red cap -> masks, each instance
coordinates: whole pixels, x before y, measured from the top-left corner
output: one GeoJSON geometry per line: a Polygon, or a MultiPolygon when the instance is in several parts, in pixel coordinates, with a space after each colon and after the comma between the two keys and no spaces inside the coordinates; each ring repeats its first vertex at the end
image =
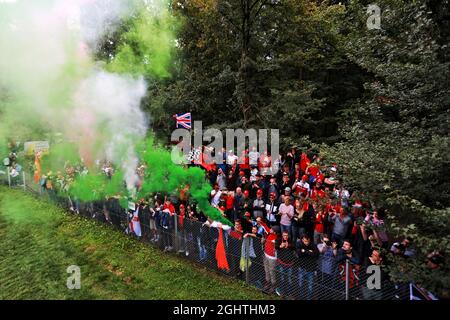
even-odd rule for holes
{"type": "Polygon", "coordinates": [[[308,179],[308,174],[307,176],[306,174],[302,176],[302,180],[304,181],[308,179]]]}
{"type": "Polygon", "coordinates": [[[248,217],[252,216],[251,215],[250,212],[245,212],[245,216],[248,217]]]}
{"type": "Polygon", "coordinates": [[[249,191],[248,190],[244,190],[243,194],[246,196],[250,195],[249,194],[249,191]]]}
{"type": "Polygon", "coordinates": [[[353,206],[353,207],[360,208],[362,207],[362,204],[360,200],[356,200],[353,206]]]}
{"type": "Polygon", "coordinates": [[[260,189],[257,190],[257,195],[262,195],[263,193],[264,192],[260,189]]]}
{"type": "Polygon", "coordinates": [[[270,196],[276,197],[276,192],[272,192],[271,191],[270,196]]]}
{"type": "Polygon", "coordinates": [[[239,173],[240,176],[244,176],[245,174],[245,172],[241,170],[239,173]]]}

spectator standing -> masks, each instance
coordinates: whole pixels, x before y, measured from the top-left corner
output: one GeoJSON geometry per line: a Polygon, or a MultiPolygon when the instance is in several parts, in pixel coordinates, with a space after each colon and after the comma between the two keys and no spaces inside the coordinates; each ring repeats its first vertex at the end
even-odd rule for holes
{"type": "Polygon", "coordinates": [[[178,244],[178,249],[179,247],[178,253],[185,253],[187,257],[189,253],[186,249],[187,235],[187,231],[185,227],[185,219],[189,217],[187,217],[186,208],[185,206],[182,202],[179,207],[179,216],[174,218],[178,218],[177,227],[178,239],[179,243],[178,244]]]}
{"type": "Polygon", "coordinates": [[[244,196],[240,187],[237,187],[233,202],[233,221],[240,219],[242,214],[244,202],[244,196]]]}
{"type": "Polygon", "coordinates": [[[301,238],[304,234],[308,234],[311,239],[313,235],[314,221],[314,210],[312,205],[303,197],[301,199],[296,201],[296,205],[294,215],[292,222],[292,232],[294,239],[301,238]]]}
{"type": "Polygon", "coordinates": [[[270,155],[269,155],[267,151],[264,151],[262,155],[260,156],[259,161],[259,170],[261,174],[261,175],[266,176],[272,174],[271,169],[272,163],[272,159],[270,155]]]}
{"type": "Polygon", "coordinates": [[[251,231],[253,226],[255,225],[252,219],[251,218],[251,213],[249,212],[245,212],[242,216],[240,220],[241,220],[241,223],[243,230],[244,233],[250,233],[251,231]]]}
{"type": "Polygon", "coordinates": [[[316,244],[319,252],[319,258],[320,282],[323,288],[325,288],[333,290],[337,290],[336,273],[336,264],[337,246],[336,242],[332,243],[327,235],[322,234],[320,239],[320,243],[316,244]]]}
{"type": "Polygon", "coordinates": [[[363,298],[366,300],[382,300],[383,296],[383,293],[381,289],[383,285],[387,279],[387,276],[384,270],[383,259],[381,255],[381,251],[378,249],[373,249],[371,255],[364,260],[362,265],[363,269],[361,283],[363,284],[361,287],[363,298]],[[380,283],[381,287],[377,289],[378,288],[368,288],[367,283],[369,276],[375,271],[368,269],[372,267],[378,268],[380,276],[380,283]]]}
{"type": "Polygon", "coordinates": [[[338,243],[339,244],[341,244],[343,239],[347,236],[349,228],[352,224],[352,220],[347,214],[344,208],[340,208],[339,210],[339,214],[337,214],[335,210],[333,210],[329,217],[329,221],[333,223],[334,223],[332,235],[331,240],[338,243]]]}
{"type": "Polygon", "coordinates": [[[276,194],[276,198],[274,199],[278,198],[279,193],[278,186],[276,183],[276,179],[274,175],[273,175],[270,177],[269,184],[267,187],[267,192],[269,196],[271,193],[275,193],[276,194]]]}
{"type": "Polygon", "coordinates": [[[240,261],[242,252],[241,251],[242,248],[243,230],[240,220],[236,220],[232,229],[229,234],[228,241],[228,245],[227,256],[230,263],[231,274],[241,278],[242,272],[240,269],[240,261]]]}
{"type": "Polygon", "coordinates": [[[314,274],[317,268],[317,262],[319,254],[317,247],[313,243],[308,235],[304,234],[301,239],[299,243],[297,248],[298,262],[298,279],[300,298],[301,299],[311,300],[313,298],[314,282],[314,274]],[[307,286],[304,290],[303,285],[307,286]]]}
{"type": "Polygon", "coordinates": [[[248,155],[249,157],[249,162],[251,166],[256,166],[258,163],[259,156],[260,156],[258,151],[257,153],[256,147],[252,147],[252,148],[248,155]]]}
{"type": "Polygon", "coordinates": [[[279,190],[285,190],[286,188],[290,188],[291,186],[289,175],[288,173],[283,173],[282,177],[281,182],[278,186],[279,190]]]}
{"type": "Polygon", "coordinates": [[[261,223],[264,229],[264,236],[263,240],[264,252],[264,257],[265,283],[264,290],[268,293],[274,293],[276,288],[276,268],[277,264],[276,245],[276,241],[278,237],[279,227],[277,226],[270,228],[262,222],[261,223]]]}
{"type": "Polygon", "coordinates": [[[227,159],[228,160],[226,160],[229,167],[230,167],[236,164],[238,159],[238,156],[234,154],[233,150],[229,150],[228,152],[227,159]]]}
{"type": "Polygon", "coordinates": [[[211,205],[215,207],[217,207],[219,204],[221,197],[222,192],[219,187],[219,184],[215,183],[212,191],[211,192],[210,197],[211,195],[211,205]]]}
{"type": "Polygon", "coordinates": [[[219,190],[226,188],[227,184],[227,180],[226,176],[224,172],[220,167],[218,170],[218,174],[216,180],[217,185],[218,183],[219,190]]]}
{"type": "Polygon", "coordinates": [[[244,195],[243,202],[243,212],[250,212],[252,208],[252,199],[250,199],[250,192],[248,190],[244,190],[243,195],[244,195]]]}
{"type": "Polygon", "coordinates": [[[166,199],[162,212],[162,217],[161,221],[163,234],[164,251],[172,251],[173,249],[173,235],[174,225],[175,213],[175,209],[173,205],[169,199],[166,199]]]}
{"type": "Polygon", "coordinates": [[[359,285],[360,281],[360,261],[353,250],[350,240],[346,239],[343,242],[342,247],[337,251],[336,258],[336,262],[338,265],[338,271],[341,276],[341,287],[343,287],[343,292],[345,291],[346,279],[347,275],[346,266],[348,260],[348,267],[349,291],[352,296],[356,296],[358,293],[356,289],[359,285]]]}
{"type": "Polygon", "coordinates": [[[282,188],[283,183],[287,184],[283,187],[290,186],[287,181],[291,179],[291,171],[289,167],[289,164],[285,163],[282,167],[281,170],[278,171],[276,175],[277,184],[279,185],[280,190],[284,190],[284,188],[282,188]],[[286,176],[287,178],[284,177],[286,176]]]}
{"type": "Polygon", "coordinates": [[[285,197],[284,201],[285,202],[280,205],[279,209],[279,213],[281,217],[280,220],[281,232],[287,231],[290,235],[292,238],[291,227],[291,222],[294,215],[294,208],[291,204],[290,205],[291,201],[290,197],[285,197]]]}
{"type": "Polygon", "coordinates": [[[258,189],[257,194],[257,198],[253,201],[252,206],[253,216],[255,220],[258,217],[264,217],[265,204],[263,198],[263,191],[262,189],[258,189]]]}
{"type": "Polygon", "coordinates": [[[160,226],[162,206],[161,201],[162,200],[156,199],[155,202],[154,207],[149,209],[150,211],[150,227],[151,237],[150,242],[155,242],[159,241],[159,237],[161,225],[160,226]]]}
{"type": "Polygon", "coordinates": [[[323,210],[319,210],[315,215],[314,226],[314,243],[317,245],[321,243],[321,239],[325,233],[324,222],[325,221],[327,217],[323,210]]]}
{"type": "Polygon", "coordinates": [[[239,177],[239,166],[236,164],[238,163],[235,163],[231,166],[230,167],[227,180],[227,189],[230,190],[235,190],[235,189],[237,185],[237,181],[239,177]]]}
{"type": "Polygon", "coordinates": [[[291,194],[291,189],[290,187],[286,187],[284,190],[283,194],[279,197],[278,201],[280,204],[285,202],[285,198],[290,198],[291,203],[294,203],[294,198],[291,194]]]}
{"type": "Polygon", "coordinates": [[[296,149],[295,148],[291,148],[291,150],[287,153],[286,158],[286,162],[289,166],[290,169],[293,170],[296,163],[297,164],[298,164],[300,160],[299,154],[298,154],[296,149]]]}
{"type": "Polygon", "coordinates": [[[258,227],[254,225],[249,233],[245,233],[244,237],[243,246],[242,252],[246,252],[245,256],[251,258],[247,261],[242,261],[241,268],[244,272],[248,266],[249,278],[249,282],[254,285],[260,289],[263,289],[265,274],[261,272],[261,268],[263,265],[264,255],[262,243],[262,235],[258,233],[258,227]],[[244,247],[249,249],[248,254],[244,247]],[[246,242],[246,241],[248,241],[248,247],[246,242]],[[253,256],[252,251],[254,254],[253,256]]]}
{"type": "Polygon", "coordinates": [[[348,190],[344,188],[343,184],[339,183],[334,191],[335,196],[341,201],[341,206],[345,208],[348,208],[349,206],[349,202],[350,194],[348,190]]]}
{"type": "Polygon", "coordinates": [[[295,247],[292,242],[287,231],[284,231],[280,240],[278,240],[276,245],[277,253],[278,267],[277,265],[278,281],[277,279],[278,287],[276,293],[281,296],[287,297],[293,293],[292,288],[292,279],[293,269],[296,257],[295,256],[295,247]]]}
{"type": "Polygon", "coordinates": [[[311,189],[310,188],[310,184],[306,181],[308,180],[308,176],[307,175],[303,175],[301,179],[301,180],[296,179],[292,187],[293,193],[297,195],[298,196],[302,195],[306,196],[309,195],[311,189]]]}
{"type": "Polygon", "coordinates": [[[269,226],[279,225],[281,216],[278,214],[279,206],[276,200],[276,193],[272,192],[269,196],[269,200],[265,205],[265,214],[266,212],[265,218],[269,226]]]}
{"type": "Polygon", "coordinates": [[[251,166],[249,182],[252,184],[253,183],[257,180],[257,177],[256,177],[259,172],[259,170],[258,170],[256,165],[252,165],[254,166],[251,166]]]}

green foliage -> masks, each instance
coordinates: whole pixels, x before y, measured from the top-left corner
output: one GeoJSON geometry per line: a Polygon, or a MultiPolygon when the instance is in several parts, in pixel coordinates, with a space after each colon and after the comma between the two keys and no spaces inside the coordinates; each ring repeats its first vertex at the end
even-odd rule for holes
{"type": "Polygon", "coordinates": [[[178,43],[178,56],[174,63],[174,75],[172,79],[151,86],[146,109],[152,116],[154,129],[167,135],[174,126],[170,117],[175,113],[190,111],[194,118],[216,128],[279,128],[282,136],[299,139],[308,134],[314,142],[336,141],[340,110],[347,106],[347,102],[361,95],[362,90],[361,79],[365,76],[363,71],[347,60],[340,46],[340,26],[345,16],[345,7],[340,5],[330,6],[324,2],[319,4],[315,1],[297,0],[271,2],[258,0],[252,1],[231,1],[198,0],[194,1],[178,1],[173,4],[174,15],[183,23],[179,30],[178,43]]]}
{"type": "Polygon", "coordinates": [[[412,235],[418,250],[418,258],[413,263],[393,263],[392,272],[402,279],[426,284],[427,288],[448,296],[449,273],[448,254],[450,250],[450,184],[448,180],[450,160],[449,112],[450,90],[450,63],[442,58],[441,53],[446,50],[439,32],[439,25],[435,23],[425,1],[395,1],[385,0],[377,3],[382,9],[381,30],[368,30],[365,25],[367,17],[364,13],[363,1],[353,1],[348,11],[348,33],[343,44],[350,59],[373,75],[373,79],[365,83],[365,96],[353,104],[354,115],[342,130],[343,141],[331,147],[323,146],[323,152],[329,161],[338,163],[344,175],[345,183],[368,194],[375,206],[388,208],[394,233],[398,235],[412,235]],[[423,262],[427,254],[434,250],[440,250],[447,253],[445,268],[428,273],[423,262]]]}

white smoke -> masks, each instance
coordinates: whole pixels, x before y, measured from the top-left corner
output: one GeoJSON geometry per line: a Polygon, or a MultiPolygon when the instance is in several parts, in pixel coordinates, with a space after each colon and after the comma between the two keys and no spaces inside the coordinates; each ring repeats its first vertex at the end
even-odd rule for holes
{"type": "Polygon", "coordinates": [[[146,118],[140,107],[141,100],[145,96],[147,85],[142,77],[137,79],[130,76],[110,73],[104,70],[94,60],[93,55],[98,48],[101,40],[116,29],[122,20],[133,13],[132,0],[18,0],[13,3],[4,4],[0,2],[0,88],[3,86],[22,100],[18,110],[3,110],[5,114],[10,113],[11,117],[17,116],[14,112],[31,119],[38,119],[57,130],[66,132],[66,138],[77,141],[82,149],[86,151],[100,147],[92,157],[103,154],[110,160],[122,165],[128,188],[132,191],[137,180],[135,170],[138,163],[134,144],[137,139],[144,137],[147,130],[146,118]],[[106,142],[102,145],[97,147],[98,141],[106,142]]]}
{"type": "Polygon", "coordinates": [[[135,170],[138,164],[138,160],[134,151],[134,144],[137,139],[144,137],[147,130],[147,123],[145,114],[140,110],[140,103],[146,92],[146,84],[143,78],[135,79],[128,76],[113,74],[101,70],[95,72],[82,82],[77,93],[77,107],[73,116],[76,120],[74,130],[78,131],[80,135],[90,131],[92,124],[88,119],[95,119],[94,128],[102,128],[107,136],[105,140],[108,142],[104,147],[106,157],[116,163],[120,163],[125,173],[127,185],[131,190],[138,179],[135,170]]]}

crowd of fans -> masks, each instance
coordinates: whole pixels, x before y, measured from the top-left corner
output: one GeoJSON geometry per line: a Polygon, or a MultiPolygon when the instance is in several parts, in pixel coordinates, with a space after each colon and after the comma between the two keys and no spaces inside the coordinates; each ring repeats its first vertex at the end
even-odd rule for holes
{"type": "MultiPolygon", "coordinates": [[[[223,151],[223,163],[208,166],[207,176],[213,188],[210,194],[211,205],[217,208],[234,226],[230,228],[206,218],[184,196],[186,190],[181,190],[179,197],[159,199],[149,217],[153,242],[158,240],[158,225],[162,226],[164,235],[177,224],[182,241],[180,252],[196,252],[200,260],[205,259],[209,249],[215,249],[219,238],[217,228],[224,230],[227,237],[226,245],[232,272],[238,276],[247,270],[241,259],[250,259],[250,281],[260,286],[268,293],[276,293],[288,298],[311,299],[318,296],[320,292],[342,294],[347,271],[350,290],[353,295],[367,299],[388,299],[402,294],[394,284],[389,290],[369,290],[366,285],[368,275],[365,271],[371,266],[380,266],[381,280],[385,285],[389,278],[385,268],[388,254],[410,259],[416,256],[411,238],[389,239],[384,223],[385,209],[374,208],[364,196],[347,189],[339,177],[337,165],[325,167],[318,155],[312,155],[312,160],[305,154],[293,149],[277,159],[280,170],[273,174],[267,169],[273,161],[267,153],[259,155],[255,150],[245,152],[240,159],[231,151],[223,151]],[[201,221],[200,230],[182,222],[185,217],[189,221],[201,221]],[[199,244],[190,250],[185,246],[185,242],[199,244]],[[174,223],[171,216],[181,220],[174,223]],[[345,261],[350,261],[346,270],[345,261]]],[[[444,259],[440,252],[429,256],[430,267],[439,268],[444,259]]],[[[173,240],[165,239],[164,250],[173,250],[173,240]]],[[[193,161],[193,165],[202,165],[197,161],[193,161]]]]}
{"type": "MultiPolygon", "coordinates": [[[[231,151],[223,151],[223,163],[208,166],[206,176],[212,186],[210,197],[211,206],[216,208],[231,222],[232,226],[213,221],[197,209],[196,203],[189,198],[189,186],[181,186],[176,194],[156,194],[131,205],[124,224],[118,197],[86,204],[68,196],[70,209],[75,212],[86,210],[94,216],[99,214],[97,208],[101,208],[102,219],[125,228],[128,233],[145,237],[161,246],[166,251],[172,251],[177,247],[178,252],[217,269],[247,280],[267,292],[295,299],[313,299],[323,294],[323,299],[344,294],[346,281],[352,295],[366,299],[391,299],[399,295],[398,286],[393,284],[390,290],[367,289],[366,280],[371,275],[364,272],[371,266],[380,266],[383,284],[390,278],[385,269],[388,260],[386,255],[394,255],[413,260],[415,254],[413,238],[391,239],[385,229],[384,218],[386,213],[383,208],[375,208],[361,194],[347,189],[340,176],[338,165],[324,166],[319,155],[301,153],[293,149],[276,159],[280,169],[274,174],[267,169],[273,161],[267,153],[261,155],[254,149],[238,157],[231,151]]],[[[57,193],[66,193],[76,175],[86,173],[84,165],[66,167],[65,172],[43,174],[38,183],[53,196],[57,193]]],[[[430,269],[440,268],[444,260],[441,253],[436,252],[428,256],[428,265],[430,269]]],[[[104,175],[111,177],[114,173],[113,164],[106,161],[97,163],[104,175]]],[[[144,176],[145,167],[141,166],[136,170],[140,177],[144,176]]],[[[202,166],[197,160],[190,165],[202,166]]]]}

